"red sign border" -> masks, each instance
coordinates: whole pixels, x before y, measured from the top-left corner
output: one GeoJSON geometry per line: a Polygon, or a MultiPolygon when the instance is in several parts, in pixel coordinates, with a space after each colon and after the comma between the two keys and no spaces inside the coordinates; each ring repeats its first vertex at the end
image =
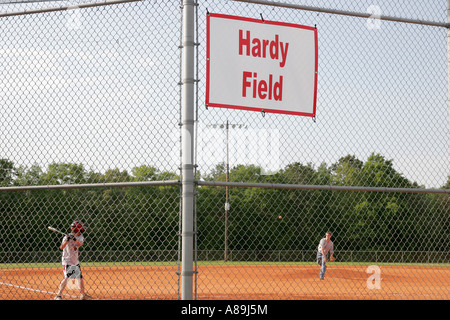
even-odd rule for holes
{"type": "Polygon", "coordinates": [[[205,103],[206,107],[216,107],[234,109],[252,111],[257,111],[267,113],[273,113],[304,116],[313,117],[316,117],[317,90],[318,68],[318,45],[317,28],[313,27],[290,23],[270,21],[259,19],[213,13],[207,13],[207,41],[206,64],[206,101],[205,103]],[[313,113],[288,111],[275,109],[266,109],[255,107],[229,105],[210,102],[209,92],[210,94],[210,17],[214,17],[235,20],[274,25],[298,28],[314,31],[315,51],[315,66],[314,89],[313,113]]]}

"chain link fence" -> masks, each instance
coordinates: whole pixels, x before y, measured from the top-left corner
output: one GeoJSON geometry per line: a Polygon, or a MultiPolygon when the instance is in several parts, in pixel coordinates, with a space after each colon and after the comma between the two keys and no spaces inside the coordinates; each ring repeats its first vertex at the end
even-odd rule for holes
{"type": "MultiPolygon", "coordinates": [[[[329,13],[239,1],[197,1],[196,5],[195,186],[194,227],[194,299],[448,299],[450,285],[449,220],[450,214],[449,182],[450,166],[447,53],[447,28],[380,20],[381,15],[446,23],[448,5],[443,1],[401,3],[384,1],[291,1],[282,3],[328,9],[329,13]],[[315,118],[205,107],[206,49],[206,14],[218,13],[318,27],[319,53],[317,113],[315,118]],[[325,281],[320,281],[316,259],[318,243],[331,230],[337,262],[328,263],[325,281]],[[367,13],[372,15],[367,19],[329,12],[338,10],[367,13]]],[[[85,242],[80,249],[80,261],[87,292],[97,299],[179,299],[182,276],[181,131],[182,1],[145,0],[90,3],[86,1],[31,2],[3,1],[0,7],[1,126],[0,169],[0,299],[53,299],[63,278],[60,245],[63,237],[46,229],[49,225],[68,233],[73,220],[81,220],[86,225],[85,242]]],[[[80,287],[66,287],[63,299],[77,299],[80,287]]]]}

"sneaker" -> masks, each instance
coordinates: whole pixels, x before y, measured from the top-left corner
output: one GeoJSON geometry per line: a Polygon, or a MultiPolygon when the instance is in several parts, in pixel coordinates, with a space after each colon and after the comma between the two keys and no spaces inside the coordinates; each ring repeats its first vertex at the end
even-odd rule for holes
{"type": "Polygon", "coordinates": [[[91,300],[94,298],[90,296],[85,294],[86,295],[82,295],[80,298],[80,300],[91,300]]]}
{"type": "Polygon", "coordinates": [[[58,295],[54,297],[54,300],[63,300],[61,296],[58,295]]]}
{"type": "Polygon", "coordinates": [[[320,277],[320,280],[324,280],[324,277],[320,277]]]}

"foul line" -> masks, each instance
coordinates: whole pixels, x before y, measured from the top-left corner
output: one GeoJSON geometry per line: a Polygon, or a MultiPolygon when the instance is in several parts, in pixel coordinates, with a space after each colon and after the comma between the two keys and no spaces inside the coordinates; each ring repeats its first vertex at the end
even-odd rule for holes
{"type": "MultiPolygon", "coordinates": [[[[41,290],[30,288],[18,285],[11,284],[2,282],[0,282],[0,285],[3,285],[18,288],[27,290],[42,293],[57,295],[56,294],[55,292],[52,292],[41,290]]],[[[76,298],[78,296],[70,295],[64,294],[70,297],[76,298]]]]}

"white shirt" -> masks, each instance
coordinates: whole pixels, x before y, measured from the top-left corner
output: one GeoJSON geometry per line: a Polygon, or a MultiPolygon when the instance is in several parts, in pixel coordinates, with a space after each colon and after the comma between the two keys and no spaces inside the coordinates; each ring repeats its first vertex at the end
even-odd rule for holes
{"type": "MultiPolygon", "coordinates": [[[[80,234],[79,236],[75,236],[76,240],[82,244],[78,244],[74,241],[69,239],[69,241],[63,250],[62,259],[62,265],[72,265],[74,266],[79,264],[79,260],[78,256],[79,256],[78,250],[81,245],[82,245],[84,241],[84,237],[80,234]]],[[[67,240],[67,236],[66,235],[63,239],[62,243],[63,243],[67,240]]]]}
{"type": "Polygon", "coordinates": [[[320,242],[318,248],[318,250],[321,254],[322,252],[322,248],[326,256],[327,252],[334,253],[334,246],[332,241],[330,239],[329,243],[326,239],[327,238],[322,238],[320,242]]]}

